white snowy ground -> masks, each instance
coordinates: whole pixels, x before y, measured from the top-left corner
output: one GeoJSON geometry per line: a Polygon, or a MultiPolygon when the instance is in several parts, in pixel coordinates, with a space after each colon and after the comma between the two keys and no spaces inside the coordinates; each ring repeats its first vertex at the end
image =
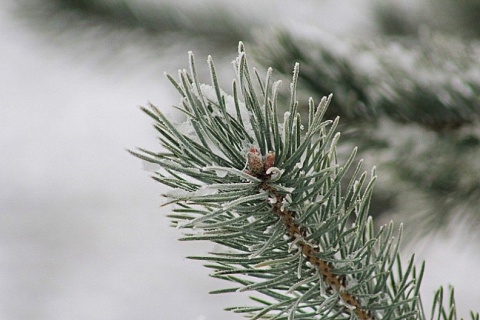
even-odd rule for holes
{"type": "MultiPolygon", "coordinates": [[[[156,149],[155,134],[148,118],[136,107],[150,101],[164,109],[179,100],[167,88],[168,84],[161,75],[163,70],[173,71],[186,65],[186,52],[184,65],[172,66],[161,60],[152,68],[138,68],[128,61],[128,51],[110,62],[107,70],[86,56],[90,52],[78,52],[75,56],[68,50],[56,48],[14,19],[6,10],[14,3],[5,1],[0,9],[0,319],[11,320],[89,319],[112,320],[143,319],[179,319],[208,320],[242,318],[221,310],[243,299],[229,295],[211,297],[206,292],[226,285],[207,277],[208,270],[183,257],[208,251],[210,246],[175,241],[180,232],[169,228],[164,209],[160,208],[162,187],[149,179],[139,160],[129,155],[124,149],[140,146],[156,149]]],[[[480,259],[478,247],[461,239],[460,230],[457,239],[432,243],[419,254],[428,261],[424,287],[426,308],[429,308],[431,293],[438,284],[454,283],[462,315],[466,315],[468,307],[478,309],[480,278],[476,276],[480,259]]],[[[294,1],[283,3],[277,11],[291,14],[294,1]]],[[[345,10],[352,21],[355,10],[345,10]]],[[[297,7],[295,13],[305,14],[305,9],[297,7]]],[[[326,7],[329,11],[335,5],[329,1],[326,7]]],[[[326,10],[318,16],[329,17],[326,10]]],[[[236,54],[232,47],[232,60],[236,54]]],[[[342,1],[344,7],[349,1],[342,1]]]]}

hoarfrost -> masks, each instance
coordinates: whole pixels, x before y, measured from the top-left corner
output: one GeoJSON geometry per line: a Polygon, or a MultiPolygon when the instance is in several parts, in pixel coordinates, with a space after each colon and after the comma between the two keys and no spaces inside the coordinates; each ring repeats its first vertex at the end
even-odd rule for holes
{"type": "Polygon", "coordinates": [[[290,137],[287,137],[287,134],[285,126],[289,120],[291,113],[287,111],[287,112],[284,113],[283,132],[282,137],[284,141],[288,139],[290,139],[290,137]]]}
{"type": "Polygon", "coordinates": [[[202,187],[195,191],[189,191],[179,188],[175,188],[163,194],[167,197],[175,199],[188,199],[209,195],[216,194],[220,191],[216,188],[211,188],[208,186],[202,186],[202,187]]]}
{"type": "MultiPolygon", "coordinates": [[[[252,126],[250,122],[251,113],[247,111],[245,105],[242,101],[238,101],[240,111],[240,115],[246,131],[251,137],[255,136],[252,126]]],[[[205,84],[200,84],[200,91],[205,99],[209,102],[215,105],[219,105],[219,103],[215,88],[213,86],[205,84]]],[[[220,90],[220,95],[224,98],[226,111],[228,114],[234,118],[238,117],[237,116],[234,97],[225,93],[223,90],[220,90]]],[[[201,99],[199,92],[194,83],[194,92],[197,98],[201,99]]],[[[213,115],[219,117],[224,116],[217,110],[215,110],[213,115]]]]}

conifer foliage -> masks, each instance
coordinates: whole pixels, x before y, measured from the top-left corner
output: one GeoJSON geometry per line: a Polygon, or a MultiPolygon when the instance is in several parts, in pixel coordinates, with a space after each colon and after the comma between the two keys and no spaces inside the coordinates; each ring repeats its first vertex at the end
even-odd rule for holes
{"type": "MultiPolygon", "coordinates": [[[[205,261],[207,267],[213,270],[212,276],[229,281],[235,285],[211,293],[254,291],[252,306],[236,306],[227,309],[253,319],[426,319],[419,294],[419,288],[424,268],[415,266],[413,256],[403,263],[398,251],[402,228],[397,233],[392,222],[376,230],[368,213],[375,175],[374,170],[369,178],[361,170],[361,163],[353,167],[356,148],[344,162],[337,158],[336,146],[340,136],[336,131],[339,119],[322,120],[332,96],[322,98],[318,106],[310,98],[308,113],[303,121],[297,107],[296,86],[300,65],[294,67],[288,111],[279,117],[277,96],[281,82],[272,80],[272,69],[268,69],[265,77],[248,65],[244,46],[240,42],[238,56],[234,62],[237,78],[232,85],[232,95],[228,95],[219,87],[212,58],[208,59],[211,76],[211,85],[203,84],[198,79],[194,58],[190,52],[190,70],[180,70],[178,80],[166,75],[181,95],[180,104],[175,107],[186,115],[185,123],[174,123],[154,105],[142,109],[154,119],[164,151],[156,152],[141,149],[131,153],[147,161],[161,166],[152,178],[173,189],[164,195],[174,207],[170,217],[174,226],[186,230],[182,240],[208,240],[220,245],[224,250],[190,258],[205,261]]],[[[456,319],[454,299],[443,300],[443,288],[435,296],[431,319],[456,319]]],[[[479,319],[478,314],[471,314],[472,319],[479,319]]]]}

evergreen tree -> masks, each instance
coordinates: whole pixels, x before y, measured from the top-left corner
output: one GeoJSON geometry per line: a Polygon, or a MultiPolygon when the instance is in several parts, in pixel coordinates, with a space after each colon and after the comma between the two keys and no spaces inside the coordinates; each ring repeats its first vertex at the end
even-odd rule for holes
{"type": "MultiPolygon", "coordinates": [[[[333,96],[323,97],[318,106],[310,98],[306,120],[302,121],[296,94],[299,66],[295,64],[288,108],[282,118],[278,117],[279,104],[278,97],[280,81],[273,81],[271,67],[263,77],[257,70],[249,68],[243,44],[239,43],[239,56],[234,63],[237,75],[232,88],[233,95],[227,95],[219,86],[212,58],[208,58],[212,85],[200,83],[193,56],[190,52],[190,72],[180,71],[178,80],[167,76],[182,97],[178,108],[188,119],[182,124],[172,123],[155,105],[142,109],[154,119],[164,151],[156,152],[141,149],[133,154],[160,167],[153,179],[174,189],[164,195],[175,206],[170,216],[175,227],[188,230],[182,240],[208,240],[220,245],[224,250],[190,258],[206,261],[206,266],[214,270],[212,276],[236,283],[234,287],[218,290],[211,293],[255,291],[253,306],[236,306],[228,309],[254,319],[427,319],[419,293],[424,266],[415,267],[413,256],[405,264],[400,257],[399,247],[402,230],[401,226],[396,239],[393,222],[375,229],[372,217],[368,215],[370,200],[376,175],[374,169],[369,182],[366,173],[361,173],[361,163],[352,169],[356,148],[343,163],[337,157],[336,150],[340,135],[336,130],[340,119],[322,120],[333,96]]],[[[431,319],[457,319],[452,289],[450,298],[445,301],[441,287],[435,295],[431,319]]],[[[479,315],[472,312],[471,319],[479,319],[479,315]]]]}

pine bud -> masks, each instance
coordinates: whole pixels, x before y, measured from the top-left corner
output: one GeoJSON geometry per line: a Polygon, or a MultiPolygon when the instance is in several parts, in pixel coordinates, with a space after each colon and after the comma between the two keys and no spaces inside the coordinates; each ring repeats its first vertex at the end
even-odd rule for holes
{"type": "Polygon", "coordinates": [[[262,157],[260,153],[254,147],[250,147],[250,151],[247,154],[247,159],[248,167],[251,172],[256,175],[260,175],[264,173],[263,168],[264,170],[264,167],[262,157]]]}
{"type": "Polygon", "coordinates": [[[264,163],[264,168],[265,172],[269,169],[274,165],[275,157],[275,153],[272,151],[268,151],[270,152],[266,155],[264,163]]]}

